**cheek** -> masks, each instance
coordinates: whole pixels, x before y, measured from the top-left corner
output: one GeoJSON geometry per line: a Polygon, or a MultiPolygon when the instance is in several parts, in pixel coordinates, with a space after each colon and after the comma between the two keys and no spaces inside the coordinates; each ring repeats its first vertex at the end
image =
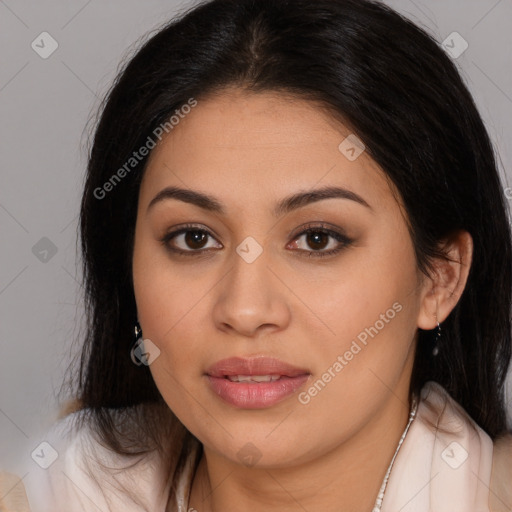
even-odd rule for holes
{"type": "MultiPolygon", "coordinates": [[[[338,302],[332,301],[324,310],[325,318],[334,333],[317,340],[315,346],[310,348],[310,360],[314,362],[315,372],[299,398],[302,415],[303,421],[318,424],[318,429],[325,434],[327,440],[332,433],[332,429],[327,425],[336,425],[347,435],[358,430],[362,422],[367,421],[369,412],[377,410],[387,399],[391,390],[396,390],[411,370],[417,309],[407,288],[396,284],[388,273],[387,287],[374,289],[374,293],[368,293],[372,288],[346,284],[350,293],[344,294],[340,293],[338,302]]],[[[365,279],[369,285],[373,282],[369,274],[365,279]]]]}
{"type": "Polygon", "coordinates": [[[199,382],[209,354],[208,346],[204,344],[205,332],[205,301],[201,300],[212,286],[208,282],[208,272],[197,271],[196,266],[171,262],[165,251],[152,240],[145,240],[142,235],[136,242],[133,261],[133,278],[138,317],[145,339],[149,338],[160,350],[160,355],[150,366],[155,383],[171,408],[179,408],[179,404],[185,400],[183,386],[191,390],[199,382]]]}
{"type": "Polygon", "coordinates": [[[139,320],[143,330],[144,337],[153,337],[157,340],[165,340],[167,334],[172,332],[173,326],[186,316],[197,299],[197,295],[194,284],[197,280],[197,274],[183,267],[182,268],[171,262],[169,257],[159,241],[155,239],[149,228],[137,225],[133,261],[133,272],[134,292],[139,320]]]}
{"type": "Polygon", "coordinates": [[[170,274],[168,268],[159,271],[158,267],[154,267],[145,273],[143,278],[136,286],[135,290],[139,319],[145,334],[151,335],[158,339],[165,341],[168,337],[172,337],[172,333],[181,329],[183,324],[190,321],[190,315],[194,315],[194,306],[201,294],[202,288],[196,280],[178,277],[174,274],[170,274]]]}
{"type": "Polygon", "coordinates": [[[160,349],[162,353],[162,360],[167,360],[170,370],[188,362],[187,358],[192,360],[194,352],[200,349],[199,342],[199,328],[205,323],[198,318],[202,313],[197,301],[204,292],[204,287],[195,279],[179,276],[165,268],[161,269],[157,266],[153,266],[145,274],[135,287],[136,298],[139,321],[143,330],[144,338],[150,338],[160,349]]]}
{"type": "Polygon", "coordinates": [[[323,335],[318,338],[311,353],[317,371],[303,399],[310,402],[311,414],[325,414],[326,407],[331,410],[330,415],[335,418],[350,412],[355,422],[359,408],[366,404],[369,411],[397,382],[410,368],[419,304],[417,289],[417,269],[413,248],[406,237],[404,243],[396,243],[388,233],[382,239],[355,252],[353,257],[347,257],[336,276],[336,283],[317,281],[315,286],[306,285],[302,292],[307,293],[308,304],[323,321],[323,335]]]}
{"type": "MultiPolygon", "coordinates": [[[[314,350],[325,354],[347,350],[353,340],[359,338],[363,343],[367,339],[372,339],[372,335],[387,339],[386,345],[398,346],[401,342],[408,343],[415,328],[418,306],[416,261],[412,245],[407,238],[402,238],[403,242],[398,242],[388,233],[349,251],[340,259],[340,263],[332,266],[325,272],[319,271],[307,279],[293,275],[294,291],[298,297],[304,298],[306,307],[297,308],[296,313],[311,325],[316,325],[319,336],[314,350]]],[[[302,328],[308,328],[305,323],[302,328]]]]}
{"type": "Polygon", "coordinates": [[[156,262],[148,266],[135,285],[139,321],[142,327],[144,339],[148,338],[160,349],[160,355],[149,367],[156,385],[165,401],[178,417],[185,419],[189,418],[191,408],[194,404],[190,397],[199,396],[203,367],[203,359],[209,355],[201,341],[204,337],[204,332],[201,337],[201,327],[205,323],[198,317],[202,314],[198,299],[201,295],[198,282],[169,271],[170,265],[162,266],[156,262]]]}

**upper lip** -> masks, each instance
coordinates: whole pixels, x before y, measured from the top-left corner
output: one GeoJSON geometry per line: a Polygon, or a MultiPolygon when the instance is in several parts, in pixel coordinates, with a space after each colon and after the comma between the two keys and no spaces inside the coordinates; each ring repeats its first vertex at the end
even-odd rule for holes
{"type": "Polygon", "coordinates": [[[260,356],[249,358],[235,357],[224,359],[217,362],[208,368],[206,372],[209,376],[216,377],[222,377],[240,375],[254,376],[255,375],[278,375],[292,377],[309,374],[308,370],[299,368],[290,364],[274,358],[260,356]]]}

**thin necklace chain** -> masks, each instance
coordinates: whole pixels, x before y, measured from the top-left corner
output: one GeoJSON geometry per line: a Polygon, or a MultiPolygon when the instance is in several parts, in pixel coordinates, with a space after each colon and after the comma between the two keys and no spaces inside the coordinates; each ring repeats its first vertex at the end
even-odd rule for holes
{"type": "Polygon", "coordinates": [[[375,503],[372,512],[380,512],[384,497],[384,496],[391,470],[400,448],[406,436],[410,426],[416,415],[418,404],[416,397],[413,397],[412,402],[411,410],[409,415],[409,419],[404,431],[400,439],[397,447],[393,457],[387,471],[383,481],[375,503]]]}

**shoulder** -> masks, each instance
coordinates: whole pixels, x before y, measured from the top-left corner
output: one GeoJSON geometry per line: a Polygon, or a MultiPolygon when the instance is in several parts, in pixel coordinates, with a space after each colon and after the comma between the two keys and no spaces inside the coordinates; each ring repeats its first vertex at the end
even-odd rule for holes
{"type": "Polygon", "coordinates": [[[435,427],[440,439],[445,440],[446,445],[455,436],[467,431],[459,440],[463,447],[467,449],[468,457],[479,461],[473,469],[473,473],[479,474],[478,487],[482,481],[488,490],[488,502],[490,512],[510,512],[512,508],[512,434],[505,434],[494,440],[473,420],[460,404],[453,399],[444,387],[434,381],[428,381],[421,392],[421,398],[424,408],[424,418],[429,425],[435,427]]]}
{"type": "Polygon", "coordinates": [[[85,499],[103,511],[105,504],[100,485],[95,481],[96,472],[90,467],[100,454],[96,453],[94,458],[90,457],[91,452],[103,451],[100,443],[96,442],[87,421],[88,411],[84,410],[67,415],[52,426],[34,453],[33,458],[37,465],[32,468],[24,482],[32,512],[49,512],[53,510],[58,511],[67,509],[71,512],[87,510],[85,499]]]}
{"type": "Polygon", "coordinates": [[[423,387],[421,391],[421,402],[424,408],[424,416],[427,421],[436,427],[436,430],[441,434],[456,434],[466,429],[470,435],[473,436],[478,434],[482,441],[486,441],[489,447],[492,443],[489,437],[477,423],[471,418],[467,412],[449,393],[445,388],[435,381],[428,381],[423,387]]]}
{"type": "Polygon", "coordinates": [[[68,415],[56,423],[47,433],[44,440],[35,454],[37,465],[27,476],[24,481],[31,512],[80,512],[88,510],[123,510],[127,512],[138,510],[163,510],[157,484],[159,471],[157,454],[142,456],[121,455],[102,444],[91,427],[90,417],[91,411],[83,410],[68,415]]]}

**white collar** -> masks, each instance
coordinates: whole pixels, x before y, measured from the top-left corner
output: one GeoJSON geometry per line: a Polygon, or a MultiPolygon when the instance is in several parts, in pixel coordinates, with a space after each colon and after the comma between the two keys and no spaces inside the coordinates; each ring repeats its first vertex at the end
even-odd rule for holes
{"type": "Polygon", "coordinates": [[[493,445],[491,438],[472,420],[464,409],[436,382],[428,381],[422,389],[417,414],[398,454],[388,482],[381,512],[485,512],[489,512],[488,498],[492,465],[493,445]]]}

